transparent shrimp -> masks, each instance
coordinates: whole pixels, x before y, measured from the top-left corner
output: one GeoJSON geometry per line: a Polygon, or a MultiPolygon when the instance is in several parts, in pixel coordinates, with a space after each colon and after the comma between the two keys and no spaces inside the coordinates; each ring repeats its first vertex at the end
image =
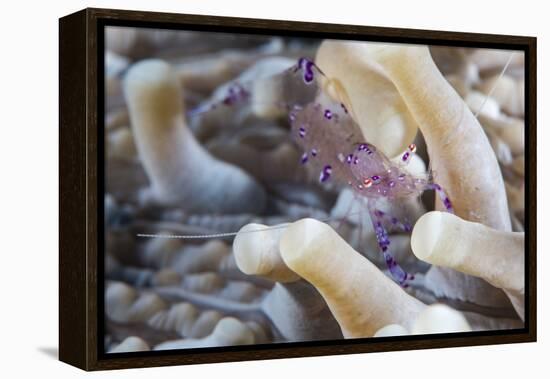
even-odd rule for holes
{"type": "MultiPolygon", "coordinates": [[[[319,171],[319,181],[323,183],[333,181],[350,186],[357,195],[368,198],[368,210],[384,260],[393,278],[401,285],[406,287],[409,281],[414,279],[414,275],[406,273],[396,261],[391,253],[391,242],[387,232],[390,227],[400,227],[403,231],[410,232],[413,227],[407,222],[402,222],[396,217],[377,208],[378,200],[383,198],[397,204],[407,198],[418,198],[425,190],[435,190],[439,195],[445,207],[449,212],[453,211],[451,202],[440,185],[433,182],[430,175],[420,177],[409,174],[404,168],[416,150],[416,146],[412,143],[402,156],[399,164],[394,163],[373,145],[364,140],[357,125],[348,113],[344,105],[333,101],[318,89],[312,102],[287,104],[291,109],[289,115],[292,137],[302,149],[301,164],[315,164],[319,171]]],[[[304,86],[315,85],[314,77],[324,75],[311,61],[302,58],[295,67],[287,72],[298,82],[302,81],[304,86]]]]}

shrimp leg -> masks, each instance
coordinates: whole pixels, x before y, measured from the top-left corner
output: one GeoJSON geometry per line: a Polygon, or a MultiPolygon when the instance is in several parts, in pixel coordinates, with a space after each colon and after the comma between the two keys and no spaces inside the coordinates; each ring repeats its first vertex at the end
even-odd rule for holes
{"type": "Polygon", "coordinates": [[[375,206],[370,204],[375,202],[369,202],[369,211],[376,235],[377,240],[379,247],[383,254],[386,265],[391,275],[403,288],[407,288],[409,286],[408,282],[414,279],[414,275],[408,273],[400,266],[391,253],[389,248],[391,243],[385,225],[385,217],[377,212],[375,206]]]}
{"type": "Polygon", "coordinates": [[[431,189],[435,191],[438,195],[447,212],[454,214],[454,209],[450,200],[445,191],[440,185],[436,183],[432,183],[427,186],[427,189],[431,189]]]}

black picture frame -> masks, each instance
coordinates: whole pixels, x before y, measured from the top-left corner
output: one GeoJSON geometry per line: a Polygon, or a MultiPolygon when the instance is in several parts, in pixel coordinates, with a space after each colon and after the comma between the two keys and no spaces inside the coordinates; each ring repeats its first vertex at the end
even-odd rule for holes
{"type": "Polygon", "coordinates": [[[98,370],[281,358],[480,345],[536,341],[536,37],[481,34],[298,22],[102,9],[86,9],[59,19],[59,112],[60,116],[59,181],[60,220],[59,283],[59,356],[62,361],[86,370],[98,370]],[[525,185],[526,259],[525,328],[512,330],[346,340],[192,349],[186,350],[108,354],[103,353],[104,308],[103,303],[103,192],[104,178],[103,157],[104,71],[104,26],[123,26],[296,36],[455,46],[522,50],[525,54],[525,79],[526,129],[525,142],[526,168],[525,185]]]}

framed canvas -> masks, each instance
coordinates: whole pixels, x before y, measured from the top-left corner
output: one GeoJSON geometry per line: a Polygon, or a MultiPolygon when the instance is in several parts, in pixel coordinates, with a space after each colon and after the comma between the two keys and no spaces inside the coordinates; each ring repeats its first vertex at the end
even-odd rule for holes
{"type": "Polygon", "coordinates": [[[86,370],[94,370],[524,342],[536,341],[536,38],[526,37],[97,9],[88,9],[60,18],[60,250],[59,359],[86,370]]]}

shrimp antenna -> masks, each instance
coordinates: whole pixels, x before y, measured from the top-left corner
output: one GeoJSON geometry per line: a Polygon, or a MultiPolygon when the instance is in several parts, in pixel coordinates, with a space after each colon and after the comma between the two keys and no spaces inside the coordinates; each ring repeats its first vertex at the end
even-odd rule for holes
{"type": "MultiPolygon", "coordinates": [[[[176,239],[203,239],[222,238],[226,238],[233,237],[240,233],[252,233],[264,231],[274,230],[287,228],[290,225],[286,224],[281,225],[274,225],[270,226],[260,229],[255,229],[238,232],[217,233],[209,234],[184,235],[172,234],[159,234],[137,233],[136,236],[143,238],[153,238],[176,239]]],[[[342,218],[340,217],[331,217],[319,220],[319,221],[324,222],[334,221],[342,218]]],[[[348,217],[349,216],[363,213],[360,211],[348,213],[348,217]]]]}
{"type": "MultiPolygon", "coordinates": [[[[163,234],[150,234],[140,233],[136,234],[137,237],[148,238],[178,239],[211,239],[216,238],[216,239],[232,237],[236,236],[240,232],[228,232],[226,233],[200,234],[194,235],[163,234]]],[[[255,230],[251,230],[243,231],[240,233],[247,233],[286,228],[289,225],[275,225],[270,227],[255,230]]]]}
{"type": "Polygon", "coordinates": [[[483,109],[486,104],[488,100],[492,95],[498,84],[504,75],[506,71],[512,60],[513,56],[515,52],[511,52],[511,53],[505,65],[501,71],[497,79],[490,90],[487,94],[479,109],[475,112],[474,117],[477,118],[483,109]]]}

